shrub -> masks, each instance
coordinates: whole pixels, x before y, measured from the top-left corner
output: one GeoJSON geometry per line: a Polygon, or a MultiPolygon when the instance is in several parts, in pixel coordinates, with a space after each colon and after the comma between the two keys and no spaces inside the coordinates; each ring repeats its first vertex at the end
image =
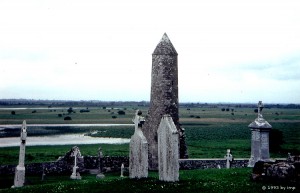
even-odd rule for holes
{"type": "Polygon", "coordinates": [[[87,109],[82,109],[81,108],[80,113],[89,112],[91,111],[87,109]]]}
{"type": "Polygon", "coordinates": [[[62,114],[58,114],[58,117],[62,117],[62,114]]]}
{"type": "Polygon", "coordinates": [[[38,111],[34,110],[33,109],[32,113],[36,113],[38,111]]]}
{"type": "Polygon", "coordinates": [[[225,108],[222,108],[221,111],[225,111],[225,108]]]}
{"type": "Polygon", "coordinates": [[[116,119],[118,117],[116,116],[112,116],[113,119],[116,119]]]}
{"type": "Polygon", "coordinates": [[[63,119],[65,120],[71,120],[73,119],[69,116],[68,116],[63,119]]]}
{"type": "Polygon", "coordinates": [[[11,114],[14,115],[17,113],[15,111],[11,111],[11,114]]]}
{"type": "Polygon", "coordinates": [[[74,112],[72,107],[70,107],[67,111],[69,114],[73,112],[74,112]]]}
{"type": "Polygon", "coordinates": [[[118,113],[120,115],[125,115],[125,111],[119,110],[118,113]]]}
{"type": "Polygon", "coordinates": [[[194,117],[199,119],[201,117],[199,116],[194,117]]]}

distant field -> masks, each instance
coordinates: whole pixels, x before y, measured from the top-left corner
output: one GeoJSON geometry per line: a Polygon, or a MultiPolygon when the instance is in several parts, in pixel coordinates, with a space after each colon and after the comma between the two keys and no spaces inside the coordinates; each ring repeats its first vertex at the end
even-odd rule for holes
{"type": "MultiPolygon", "coordinates": [[[[186,132],[186,140],[188,147],[188,153],[191,158],[219,158],[224,156],[227,148],[231,150],[234,157],[250,157],[250,131],[248,126],[257,116],[253,108],[231,108],[227,111],[222,111],[221,107],[217,108],[179,108],[180,121],[186,132]]],[[[148,109],[144,107],[130,106],[112,108],[92,107],[88,108],[89,112],[80,113],[80,110],[87,110],[87,107],[73,107],[74,112],[68,113],[68,108],[51,108],[39,109],[38,107],[27,109],[11,109],[5,110],[0,108],[0,125],[5,124],[22,124],[22,120],[26,120],[28,124],[43,124],[110,123],[123,123],[130,124],[135,113],[135,109],[140,108],[145,116],[148,109]],[[69,116],[73,119],[66,122],[63,118],[69,116]],[[126,115],[119,115],[117,111],[124,111],[126,115]],[[15,110],[15,115],[10,114],[15,110]],[[62,114],[60,118],[58,114],[62,114]]],[[[277,130],[282,133],[282,138],[284,142],[281,146],[281,149],[271,152],[271,157],[286,157],[288,152],[300,154],[300,109],[284,109],[274,108],[263,110],[264,118],[273,126],[273,130],[277,130]]],[[[134,131],[133,126],[119,127],[113,127],[90,127],[76,128],[72,127],[50,128],[36,128],[28,131],[28,137],[36,135],[45,135],[75,133],[88,133],[94,131],[101,131],[95,136],[102,137],[115,137],[130,138],[134,131]]],[[[54,161],[58,156],[62,155],[69,150],[71,146],[45,146],[41,147],[26,147],[26,157],[27,162],[33,162],[54,161]]],[[[9,148],[0,148],[0,164],[16,164],[18,159],[18,153],[19,149],[15,147],[9,148]]],[[[128,155],[129,145],[103,145],[104,155],[128,155]]],[[[99,145],[79,145],[83,155],[95,155],[99,145]]],[[[19,136],[19,131],[17,130],[4,135],[19,136]]]]}

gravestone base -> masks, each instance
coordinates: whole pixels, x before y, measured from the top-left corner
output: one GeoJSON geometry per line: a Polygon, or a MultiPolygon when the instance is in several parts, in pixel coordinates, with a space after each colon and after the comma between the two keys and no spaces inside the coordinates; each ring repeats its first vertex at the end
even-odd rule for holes
{"type": "Polygon", "coordinates": [[[254,167],[254,166],[257,161],[255,160],[253,159],[255,158],[251,158],[250,157],[249,162],[247,167],[254,167]]]}
{"type": "Polygon", "coordinates": [[[105,178],[105,175],[102,173],[98,173],[100,174],[97,174],[96,178],[99,179],[105,178]]]}
{"type": "Polygon", "coordinates": [[[77,180],[81,180],[81,177],[79,173],[75,174],[72,174],[70,177],[70,179],[77,180]]]}
{"type": "Polygon", "coordinates": [[[22,187],[24,186],[25,178],[25,167],[23,166],[17,166],[16,169],[14,181],[14,186],[11,187],[15,188],[18,187],[22,187]]]}

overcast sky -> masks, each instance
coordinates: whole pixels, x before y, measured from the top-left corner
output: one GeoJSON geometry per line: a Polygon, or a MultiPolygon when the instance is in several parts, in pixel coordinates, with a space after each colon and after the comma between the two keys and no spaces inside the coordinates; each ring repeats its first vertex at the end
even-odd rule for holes
{"type": "Polygon", "coordinates": [[[150,101],[152,53],[163,35],[166,32],[178,53],[179,81],[179,102],[256,102],[261,100],[265,103],[300,103],[300,0],[251,0],[247,1],[233,0],[153,0],[149,1],[135,0],[56,0],[0,0],[0,98],[54,99],[124,101],[150,101]]]}

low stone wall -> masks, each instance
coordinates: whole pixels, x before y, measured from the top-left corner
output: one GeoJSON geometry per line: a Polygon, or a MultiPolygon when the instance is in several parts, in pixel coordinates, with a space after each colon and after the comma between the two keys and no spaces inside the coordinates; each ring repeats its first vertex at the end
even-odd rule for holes
{"type": "MultiPolygon", "coordinates": [[[[226,168],[226,160],[224,159],[180,159],[179,162],[181,171],[182,170],[201,169],[214,168],[218,168],[219,165],[221,169],[222,168],[226,168]]],[[[249,159],[245,159],[241,158],[243,159],[234,159],[231,163],[231,168],[240,168],[247,167],[249,159]]]]}
{"type": "MultiPolygon", "coordinates": [[[[71,174],[73,165],[71,165],[68,163],[64,161],[58,161],[54,162],[36,163],[26,164],[25,166],[27,175],[42,175],[43,173],[52,175],[61,174],[71,174]]],[[[102,168],[103,172],[118,171],[120,171],[123,162],[125,167],[128,167],[129,163],[129,158],[126,156],[106,156],[102,158],[102,168]]],[[[88,172],[89,169],[97,169],[99,165],[99,162],[98,157],[94,156],[84,156],[84,166],[80,167],[79,166],[78,172],[83,173],[88,172]]],[[[10,175],[14,174],[15,169],[16,165],[1,165],[0,168],[0,175],[10,175]]]]}
{"type": "MultiPolygon", "coordinates": [[[[101,164],[102,170],[103,172],[114,171],[120,171],[122,163],[123,163],[125,167],[128,167],[129,165],[129,157],[125,156],[106,156],[101,159],[101,164]]],[[[94,156],[86,156],[85,155],[84,160],[85,169],[97,169],[99,166],[99,162],[98,157],[94,156]]]]}
{"type": "MultiPolygon", "coordinates": [[[[34,163],[30,164],[26,164],[26,174],[31,175],[42,175],[44,167],[44,173],[47,175],[68,174],[72,174],[72,168],[73,166],[63,161],[58,161],[56,162],[34,163]]],[[[213,168],[218,168],[219,165],[221,169],[222,168],[226,168],[226,159],[216,159],[179,159],[180,170],[204,169],[213,168]]],[[[120,171],[122,163],[124,163],[124,166],[127,167],[129,166],[129,158],[126,156],[106,156],[102,158],[102,172],[120,171]]],[[[99,163],[98,157],[94,156],[84,156],[84,166],[81,168],[79,168],[80,173],[84,173],[90,170],[94,169],[98,169],[99,163]]],[[[231,164],[231,168],[240,168],[247,167],[249,159],[243,158],[235,158],[231,164]]],[[[0,175],[10,175],[14,174],[15,169],[16,165],[0,165],[0,175]]],[[[276,159],[282,161],[287,159],[276,159]]]]}

